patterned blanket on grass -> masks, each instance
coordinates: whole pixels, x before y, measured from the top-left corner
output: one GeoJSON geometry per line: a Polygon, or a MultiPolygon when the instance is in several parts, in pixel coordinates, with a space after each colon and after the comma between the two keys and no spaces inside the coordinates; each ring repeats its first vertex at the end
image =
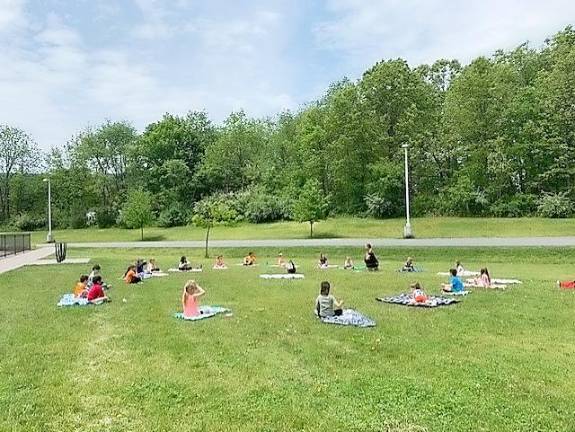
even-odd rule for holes
{"type": "Polygon", "coordinates": [[[212,317],[218,314],[227,313],[231,312],[229,309],[218,306],[212,306],[207,305],[199,307],[200,315],[193,317],[184,317],[183,313],[175,313],[173,317],[187,321],[196,321],[212,317]]]}
{"type": "Polygon", "coordinates": [[[375,321],[356,311],[351,309],[344,309],[342,316],[337,316],[321,318],[320,319],[322,323],[331,324],[350,326],[361,327],[373,327],[376,325],[375,321]]]}
{"type": "Polygon", "coordinates": [[[196,268],[185,270],[181,270],[177,268],[171,268],[167,270],[170,273],[185,273],[202,272],[203,270],[203,268],[196,268]]]}
{"type": "Polygon", "coordinates": [[[303,279],[306,277],[302,274],[289,274],[285,273],[287,274],[262,274],[261,273],[260,278],[267,279],[303,279]]]}
{"type": "Polygon", "coordinates": [[[376,300],[381,302],[406,306],[431,308],[435,307],[444,306],[455,304],[459,302],[459,300],[451,298],[428,296],[426,303],[416,302],[410,294],[406,293],[403,293],[398,295],[387,297],[380,298],[376,298],[376,300]]]}
{"type": "Polygon", "coordinates": [[[397,272],[406,273],[415,273],[424,272],[424,269],[420,267],[414,267],[411,269],[407,269],[403,267],[399,269],[398,268],[397,272]]]}
{"type": "Polygon", "coordinates": [[[72,294],[64,294],[61,298],[57,304],[57,306],[61,307],[74,306],[85,306],[90,305],[90,304],[86,298],[78,298],[76,297],[72,294]]]}
{"type": "Polygon", "coordinates": [[[465,296],[469,294],[471,292],[469,291],[464,291],[452,292],[444,291],[443,293],[444,295],[455,296],[465,296]]]}

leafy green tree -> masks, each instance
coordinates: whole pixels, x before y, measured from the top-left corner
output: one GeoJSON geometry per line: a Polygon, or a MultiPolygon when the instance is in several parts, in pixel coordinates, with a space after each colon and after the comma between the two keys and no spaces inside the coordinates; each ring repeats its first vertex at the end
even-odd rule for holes
{"type": "Polygon", "coordinates": [[[5,221],[10,218],[11,204],[11,183],[13,178],[16,173],[22,174],[31,172],[33,168],[37,168],[40,153],[31,137],[23,130],[5,125],[0,125],[0,221],[5,221]]]}
{"type": "Polygon", "coordinates": [[[127,189],[127,169],[130,150],[135,144],[138,138],[135,128],[127,122],[114,122],[108,121],[94,130],[90,128],[82,132],[71,140],[67,147],[70,157],[72,167],[93,173],[93,180],[99,192],[101,205],[109,208],[119,204],[127,189]]]}
{"type": "Polygon", "coordinates": [[[122,222],[125,224],[127,228],[139,228],[141,232],[141,240],[144,241],[144,227],[148,225],[153,221],[152,202],[151,194],[142,190],[134,190],[129,193],[127,200],[122,209],[122,222]]]}
{"type": "Polygon", "coordinates": [[[309,180],[301,190],[299,196],[293,206],[293,217],[295,221],[302,222],[310,222],[310,238],[313,238],[313,227],[314,223],[323,220],[327,217],[329,202],[322,190],[317,180],[309,180]]]}
{"type": "Polygon", "coordinates": [[[210,231],[217,225],[223,225],[231,223],[237,218],[237,212],[222,199],[217,196],[213,197],[207,198],[196,203],[194,207],[194,214],[192,218],[192,223],[195,225],[206,229],[205,246],[205,257],[209,259],[209,241],[210,231]]]}
{"type": "Polygon", "coordinates": [[[130,172],[133,178],[133,182],[154,195],[155,205],[160,210],[164,210],[172,206],[176,203],[183,206],[196,200],[206,189],[202,181],[198,181],[197,173],[206,148],[211,147],[217,136],[217,131],[205,112],[189,112],[186,116],[178,116],[167,114],[160,120],[147,126],[145,131],[132,150],[130,172]]]}

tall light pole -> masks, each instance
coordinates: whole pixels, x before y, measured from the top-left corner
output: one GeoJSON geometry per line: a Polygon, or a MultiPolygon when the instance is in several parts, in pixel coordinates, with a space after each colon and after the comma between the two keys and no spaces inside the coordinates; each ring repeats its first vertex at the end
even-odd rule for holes
{"type": "Polygon", "coordinates": [[[409,173],[408,156],[408,152],[409,144],[403,144],[402,147],[404,149],[405,175],[405,193],[406,215],[406,223],[404,229],[404,238],[409,239],[414,237],[411,226],[410,217],[410,211],[409,188],[409,173]]]}
{"type": "Polygon", "coordinates": [[[43,181],[47,182],[48,190],[48,232],[46,241],[49,243],[53,242],[52,227],[52,223],[51,202],[51,183],[49,178],[44,178],[43,181]]]}

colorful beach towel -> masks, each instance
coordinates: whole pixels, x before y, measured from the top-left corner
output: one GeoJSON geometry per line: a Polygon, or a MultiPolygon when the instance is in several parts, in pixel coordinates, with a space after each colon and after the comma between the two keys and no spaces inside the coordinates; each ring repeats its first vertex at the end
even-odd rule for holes
{"type": "Polygon", "coordinates": [[[57,304],[57,306],[61,307],[76,306],[86,306],[92,304],[85,298],[78,298],[76,297],[72,294],[64,294],[61,298],[57,304]]]}
{"type": "Polygon", "coordinates": [[[491,280],[492,284],[505,285],[518,284],[522,284],[524,283],[520,280],[514,279],[493,279],[491,280]]]}
{"type": "Polygon", "coordinates": [[[446,306],[455,304],[459,302],[459,299],[451,298],[428,296],[428,300],[424,303],[416,302],[410,294],[406,293],[399,294],[399,295],[381,298],[376,298],[376,300],[381,302],[406,306],[417,307],[423,307],[430,308],[442,306],[446,306]]]}
{"type": "Polygon", "coordinates": [[[153,277],[164,277],[169,276],[168,273],[160,272],[152,272],[151,275],[153,277]]]}
{"type": "Polygon", "coordinates": [[[203,270],[203,268],[195,268],[188,270],[181,270],[177,268],[171,268],[167,270],[170,273],[183,273],[198,272],[202,272],[203,270]]]}
{"type": "Polygon", "coordinates": [[[455,296],[465,296],[469,294],[470,292],[471,291],[466,291],[450,292],[444,291],[443,293],[444,295],[455,296]]]}
{"type": "Polygon", "coordinates": [[[260,278],[267,279],[289,279],[287,280],[296,279],[303,279],[306,277],[302,274],[289,274],[285,273],[287,274],[262,274],[261,273],[260,278]]]}
{"type": "Polygon", "coordinates": [[[363,327],[361,328],[369,327],[373,327],[376,325],[375,321],[356,311],[352,309],[344,309],[341,316],[337,316],[320,318],[321,322],[327,324],[332,324],[348,326],[363,327]]]}
{"type": "Polygon", "coordinates": [[[475,279],[467,279],[465,285],[466,288],[475,288],[496,289],[503,289],[503,290],[507,288],[507,285],[496,283],[493,280],[489,287],[486,287],[482,284],[477,284],[475,279]]]}
{"type": "Polygon", "coordinates": [[[404,268],[403,267],[397,270],[398,272],[405,273],[415,273],[424,272],[423,268],[415,266],[412,270],[408,270],[404,268]]]}
{"type": "Polygon", "coordinates": [[[199,307],[200,315],[193,317],[184,317],[183,313],[180,312],[173,315],[175,318],[180,319],[187,321],[196,321],[212,317],[218,314],[227,313],[231,312],[229,309],[218,306],[203,305],[199,307]]]}

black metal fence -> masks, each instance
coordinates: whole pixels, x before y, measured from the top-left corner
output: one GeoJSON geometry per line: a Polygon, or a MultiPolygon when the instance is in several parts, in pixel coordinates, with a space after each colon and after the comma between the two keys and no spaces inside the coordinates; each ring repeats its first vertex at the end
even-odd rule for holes
{"type": "Polygon", "coordinates": [[[31,233],[0,233],[0,258],[24,252],[25,251],[31,250],[31,233]]]}

